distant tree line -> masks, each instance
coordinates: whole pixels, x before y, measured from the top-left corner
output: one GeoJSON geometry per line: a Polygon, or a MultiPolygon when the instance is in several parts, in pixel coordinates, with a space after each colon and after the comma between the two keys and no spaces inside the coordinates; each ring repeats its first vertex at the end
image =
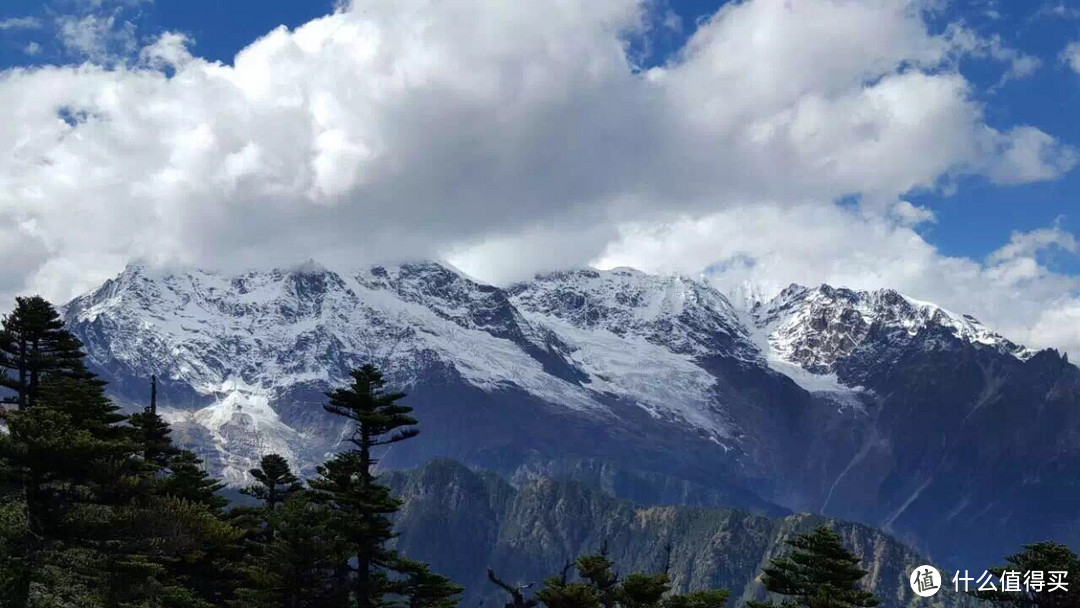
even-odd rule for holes
{"type": "MultiPolygon", "coordinates": [[[[454,582],[392,548],[392,518],[401,504],[375,474],[377,448],[410,439],[419,433],[410,408],[400,403],[405,394],[387,389],[383,375],[370,364],[352,371],[349,385],[328,393],[325,410],[348,421],[347,448],[320,465],[314,478],[301,481],[279,454],[266,455],[250,473],[255,483],[242,490],[257,506],[234,506],[221,496],[223,483],[207,474],[197,455],[172,443],[169,426],[157,410],[157,378],[150,378],[148,406],[127,416],[104,394],[104,383],[88,370],[80,341],[66,330],[55,308],[41,297],[17,298],[15,309],[0,322],[0,607],[30,608],[453,608],[464,590],[454,582]]],[[[529,596],[529,585],[510,584],[489,568],[488,579],[509,595],[508,608],[723,608],[730,598],[727,589],[674,593],[668,571],[619,575],[605,548],[598,553],[576,558],[529,596]]],[[[772,561],[759,580],[783,608],[871,608],[879,600],[858,585],[866,573],[835,532],[825,526],[787,542],[793,551],[772,561]]],[[[1016,606],[1067,606],[1037,598],[1024,605],[1006,598],[1016,606]]],[[[747,602],[748,608],[771,608],[774,602],[747,602]]],[[[1039,554],[1030,559],[1066,559],[1062,554],[1039,554]]]]}

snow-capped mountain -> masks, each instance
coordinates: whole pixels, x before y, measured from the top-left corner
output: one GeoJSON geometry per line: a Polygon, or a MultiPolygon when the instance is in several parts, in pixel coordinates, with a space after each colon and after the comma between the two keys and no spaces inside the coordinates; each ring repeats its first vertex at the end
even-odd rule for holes
{"type": "MultiPolygon", "coordinates": [[[[280,452],[305,474],[338,447],[343,426],[322,409],[325,391],[344,382],[350,368],[371,361],[385,370],[392,384],[406,390],[421,422],[422,435],[382,456],[384,466],[414,465],[434,456],[448,456],[524,479],[536,473],[575,475],[639,501],[705,502],[770,510],[811,510],[861,520],[931,544],[927,531],[964,530],[955,520],[962,515],[1013,521],[1036,507],[1002,499],[1000,474],[1019,453],[1050,471],[1071,471],[1071,437],[1080,436],[1080,372],[1054,352],[1035,353],[1002,337],[972,318],[886,290],[866,292],[829,287],[789,287],[770,299],[753,286],[730,299],[706,282],[677,276],[655,276],[628,269],[557,271],[505,288],[482,284],[445,265],[423,262],[334,271],[310,262],[293,268],[230,275],[200,270],[164,271],[136,265],[64,307],[66,320],[118,401],[133,409],[145,403],[150,375],[160,378],[159,400],[178,440],[197,449],[216,472],[238,485],[261,454],[280,452]],[[972,437],[987,437],[993,471],[951,482],[974,447],[972,437]],[[1002,435],[995,424],[1027,417],[1020,427],[1002,435]]],[[[1055,483],[1047,472],[1017,477],[1025,491],[1055,483]]]]}
{"type": "Polygon", "coordinates": [[[600,418],[614,416],[611,399],[636,406],[655,419],[689,427],[729,450],[746,430],[715,398],[716,374],[703,362],[720,358],[750,366],[769,364],[811,390],[842,390],[833,377],[837,361],[854,353],[874,333],[897,331],[910,338],[931,325],[945,327],[961,340],[1024,356],[1028,353],[973,321],[889,291],[857,292],[825,286],[814,289],[792,286],[749,311],[736,310],[724,295],[702,282],[676,276],[653,276],[628,268],[555,272],[503,289],[479,283],[446,266],[434,263],[376,266],[338,274],[310,261],[295,268],[227,275],[201,270],[163,273],[136,263],[95,291],[75,299],[66,308],[67,322],[85,342],[91,361],[126,388],[122,395],[136,404],[142,396],[136,385],[153,374],[180,391],[165,413],[181,433],[214,449],[227,479],[241,484],[249,467],[262,453],[277,451],[307,469],[337,440],[327,427],[301,415],[296,425],[282,420],[281,401],[300,387],[331,387],[342,383],[351,367],[373,360],[406,389],[426,376],[448,368],[466,384],[486,392],[511,388],[554,406],[600,418]]]}
{"type": "Polygon", "coordinates": [[[824,285],[813,289],[792,284],[773,299],[752,308],[753,322],[766,335],[768,351],[772,358],[795,364],[815,374],[835,373],[837,362],[855,353],[869,340],[910,341],[930,328],[941,328],[954,338],[970,344],[987,347],[1023,359],[1033,355],[1031,351],[1010,341],[986,327],[973,317],[954,313],[930,303],[918,301],[890,289],[871,291],[856,291],[824,285]]]}
{"type": "Polygon", "coordinates": [[[125,389],[121,396],[136,404],[142,397],[138,384],[153,374],[178,390],[166,415],[187,436],[209,434],[209,442],[219,454],[226,478],[238,484],[260,453],[279,450],[300,466],[318,459],[329,446],[324,426],[285,425],[275,404],[299,387],[340,385],[352,367],[371,360],[380,364],[395,382],[408,388],[425,376],[447,367],[470,386],[487,391],[511,387],[546,403],[600,417],[612,415],[608,402],[614,397],[634,403],[654,417],[677,420],[700,429],[718,441],[730,430],[709,402],[713,378],[693,362],[696,356],[721,354],[752,358],[757,354],[722,294],[686,279],[652,277],[627,270],[554,274],[506,291],[476,282],[447,267],[431,263],[379,266],[339,274],[309,262],[296,268],[227,276],[207,271],[160,272],[135,264],[94,292],[75,299],[66,308],[67,322],[84,341],[92,363],[125,389]]]}

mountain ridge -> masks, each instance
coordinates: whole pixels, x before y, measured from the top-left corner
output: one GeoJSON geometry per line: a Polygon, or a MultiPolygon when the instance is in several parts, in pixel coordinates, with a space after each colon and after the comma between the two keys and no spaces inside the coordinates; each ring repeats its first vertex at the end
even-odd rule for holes
{"type": "MultiPolygon", "coordinates": [[[[565,560],[606,547],[620,572],[669,570],[674,590],[682,592],[712,588],[728,588],[738,600],[766,599],[757,577],[769,559],[785,551],[783,541],[818,525],[833,525],[869,572],[864,584],[878,595],[884,608],[927,604],[908,589],[908,572],[929,560],[885,533],[857,524],[805,514],[792,514],[771,518],[740,510],[675,506],[643,506],[620,500],[598,490],[566,479],[542,477],[516,487],[487,472],[471,470],[452,460],[435,460],[415,469],[390,472],[383,479],[404,502],[396,522],[398,547],[430,563],[466,586],[465,604],[503,602],[502,592],[486,581],[483,566],[492,565],[503,579],[520,582],[537,582],[559,570],[565,560]],[[665,556],[665,545],[672,548],[670,556],[665,556]]],[[[974,603],[947,588],[930,605],[947,607],[974,603]]]]}
{"type": "MultiPolygon", "coordinates": [[[[789,287],[767,302],[743,311],[708,283],[680,276],[656,276],[629,269],[559,271],[503,288],[485,284],[438,263],[418,262],[333,271],[311,262],[293,268],[228,274],[135,266],[63,308],[68,327],[84,342],[91,367],[109,382],[110,394],[131,410],[145,403],[149,375],[159,376],[159,406],[179,441],[197,450],[214,473],[239,486],[262,453],[279,452],[303,475],[337,449],[343,429],[322,410],[323,392],[346,381],[348,369],[369,361],[384,369],[392,386],[406,390],[424,431],[417,440],[382,455],[386,467],[414,467],[434,457],[451,457],[520,481],[544,472],[574,471],[595,483],[610,483],[627,497],[742,507],[769,513],[796,511],[820,512],[883,527],[950,560],[970,553],[930,534],[969,514],[975,523],[961,533],[976,535],[978,522],[1033,517],[1011,537],[970,541],[978,555],[992,555],[1007,543],[1051,525],[1073,530],[1066,512],[1040,517],[1055,496],[1050,471],[1072,471],[1065,463],[1080,463],[1068,439],[1079,432],[1080,371],[1054,351],[1029,352],[968,317],[886,290],[867,292],[828,287],[789,287]],[[1019,476],[1004,490],[994,485],[1002,473],[1016,471],[1006,456],[1024,453],[1043,474],[1019,476]],[[947,483],[968,455],[980,448],[990,469],[947,483]],[[1025,432],[1002,433],[986,415],[1005,420],[1026,416],[1025,432]]],[[[1057,493],[1080,507],[1080,489],[1057,493]]]]}

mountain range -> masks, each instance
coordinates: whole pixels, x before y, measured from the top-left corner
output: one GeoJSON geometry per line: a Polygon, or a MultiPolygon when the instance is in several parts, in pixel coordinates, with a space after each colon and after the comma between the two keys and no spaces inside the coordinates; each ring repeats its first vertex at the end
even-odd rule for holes
{"type": "MultiPolygon", "coordinates": [[[[535,584],[560,571],[567,559],[606,548],[619,573],[667,571],[677,592],[722,588],[730,590],[737,606],[749,599],[767,599],[757,577],[770,558],[785,552],[784,541],[822,524],[832,525],[869,573],[862,584],[876,594],[883,607],[976,605],[971,599],[955,592],[949,584],[929,601],[915,595],[908,586],[909,573],[927,560],[879,530],[851,522],[831,522],[820,516],[801,514],[772,518],[742,510],[677,506],[640,507],[584,484],[540,478],[516,488],[492,473],[473,471],[454,461],[436,460],[418,468],[388,473],[386,480],[404,503],[395,523],[401,533],[395,542],[399,549],[426,562],[465,586],[462,606],[502,605],[509,597],[485,578],[485,566],[493,566],[500,578],[520,584],[535,584]]],[[[949,582],[953,573],[945,572],[942,579],[949,582]]]]}
{"type": "Polygon", "coordinates": [[[321,409],[326,389],[344,383],[350,368],[370,361],[385,370],[392,385],[404,389],[421,422],[421,436],[382,454],[381,467],[404,469],[444,456],[501,474],[520,487],[542,478],[571,479],[641,505],[733,506],[775,517],[802,511],[862,522],[891,533],[944,564],[980,570],[1028,541],[1080,541],[1080,371],[1055,350],[1034,351],[1012,342],[972,318],[889,290],[867,291],[792,285],[771,298],[729,298],[704,280],[651,275],[630,269],[561,271],[506,287],[487,286],[442,263],[423,262],[334,271],[311,262],[292,268],[231,274],[199,270],[161,270],[138,264],[63,307],[67,325],[84,343],[91,366],[108,382],[113,397],[132,410],[146,403],[150,375],[159,377],[159,402],[179,441],[198,450],[212,470],[236,486],[246,482],[246,472],[263,453],[279,452],[305,475],[337,448],[344,427],[321,409]]]}

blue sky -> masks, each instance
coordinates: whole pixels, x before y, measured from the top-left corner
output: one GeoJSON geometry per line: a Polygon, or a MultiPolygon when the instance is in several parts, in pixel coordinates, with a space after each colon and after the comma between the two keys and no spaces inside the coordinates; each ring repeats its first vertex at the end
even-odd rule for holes
{"type": "Polygon", "coordinates": [[[0,162],[0,220],[0,258],[0,295],[35,290],[62,300],[86,289],[137,257],[164,263],[246,265],[312,257],[326,261],[382,260],[379,256],[444,257],[482,279],[505,283],[554,266],[627,264],[655,272],[715,272],[724,285],[828,282],[863,288],[889,287],[981,317],[1021,341],[1080,349],[1080,121],[1080,52],[1074,66],[1063,58],[1070,43],[1080,50],[1080,0],[749,0],[732,4],[703,0],[608,0],[514,3],[491,0],[360,0],[337,8],[330,2],[254,0],[7,0],[0,9],[0,102],[12,118],[0,136],[15,152],[0,162]],[[620,37],[644,13],[652,26],[626,40],[620,37]],[[374,237],[354,239],[361,226],[374,237]]]}

